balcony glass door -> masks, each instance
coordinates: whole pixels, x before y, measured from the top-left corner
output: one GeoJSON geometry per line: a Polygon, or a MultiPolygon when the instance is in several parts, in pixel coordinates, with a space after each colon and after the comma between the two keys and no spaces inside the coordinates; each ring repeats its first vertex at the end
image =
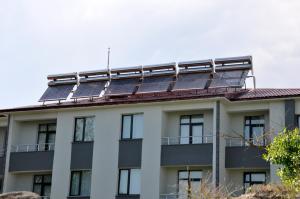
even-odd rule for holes
{"type": "Polygon", "coordinates": [[[201,187],[202,171],[179,171],[178,178],[178,194],[180,199],[189,199],[199,195],[200,189],[201,187]]]}
{"type": "Polygon", "coordinates": [[[56,126],[56,124],[41,124],[39,125],[38,142],[38,150],[42,151],[47,150],[53,150],[53,148],[52,148],[55,142],[56,126]]]}
{"type": "Polygon", "coordinates": [[[180,144],[198,144],[203,143],[203,116],[201,115],[184,115],[186,116],[181,116],[180,121],[180,144]]]}

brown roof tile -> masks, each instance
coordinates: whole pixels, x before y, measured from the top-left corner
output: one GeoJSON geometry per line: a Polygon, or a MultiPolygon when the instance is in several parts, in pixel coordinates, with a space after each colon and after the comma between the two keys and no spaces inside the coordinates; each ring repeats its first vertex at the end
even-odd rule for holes
{"type": "Polygon", "coordinates": [[[128,96],[109,98],[95,98],[92,102],[88,99],[79,100],[75,102],[68,101],[68,102],[45,104],[47,105],[39,105],[20,107],[8,109],[4,109],[0,110],[0,114],[2,113],[23,111],[38,110],[52,109],[69,108],[80,107],[103,106],[108,105],[127,104],[148,103],[152,102],[171,101],[179,100],[196,99],[207,98],[220,97],[224,97],[231,101],[255,100],[264,99],[280,98],[289,97],[300,97],[300,89],[244,89],[240,90],[228,89],[224,89],[209,89],[197,90],[175,91],[171,92],[151,93],[128,96]]]}

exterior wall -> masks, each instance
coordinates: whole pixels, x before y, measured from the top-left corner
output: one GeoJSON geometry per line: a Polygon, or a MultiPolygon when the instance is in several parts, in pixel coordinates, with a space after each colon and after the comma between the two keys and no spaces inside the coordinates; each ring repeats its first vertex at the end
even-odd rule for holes
{"type": "MultiPolygon", "coordinates": [[[[242,170],[225,169],[225,142],[224,135],[233,132],[243,132],[244,115],[266,114],[266,127],[271,131],[278,132],[284,128],[284,100],[256,102],[230,102],[220,99],[220,104],[218,112],[216,98],[206,100],[195,100],[145,104],[125,105],[62,110],[58,112],[51,111],[47,112],[25,113],[12,114],[10,130],[9,128],[7,163],[10,157],[11,145],[22,144],[35,144],[37,140],[38,123],[57,120],[57,126],[53,167],[51,197],[56,198],[65,198],[69,195],[71,164],[71,153],[74,130],[75,117],[86,116],[95,116],[95,123],[94,148],[92,167],[92,177],[91,198],[115,198],[117,193],[119,168],[118,163],[119,143],[121,131],[121,114],[144,113],[144,136],[142,142],[141,177],[141,199],[159,198],[159,194],[171,192],[173,187],[169,187],[170,184],[176,184],[177,180],[177,170],[182,167],[161,167],[160,157],[161,153],[161,138],[165,136],[179,136],[179,121],[180,115],[191,114],[204,114],[204,135],[213,135],[214,140],[213,147],[213,167],[200,167],[206,173],[210,173],[211,179],[215,184],[217,177],[221,185],[227,185],[231,183],[240,184],[243,179],[242,170]],[[217,132],[219,126],[219,145],[217,145],[217,132]]],[[[9,172],[6,164],[5,174],[4,191],[11,191],[19,189],[19,182],[23,182],[28,190],[32,189],[28,184],[31,174],[14,174],[9,172]]],[[[271,165],[270,180],[275,182],[275,167],[271,165]]],[[[300,100],[296,102],[296,114],[300,114],[300,100]]],[[[252,171],[250,167],[247,171],[252,171]]]]}
{"type": "MultiPolygon", "coordinates": [[[[270,132],[272,132],[275,134],[276,134],[281,131],[285,128],[285,109],[284,102],[282,101],[278,102],[274,102],[270,103],[270,132]]],[[[276,174],[276,170],[277,170],[279,166],[277,165],[271,165],[270,168],[270,179],[272,183],[279,183],[280,181],[279,177],[276,174]]]]}

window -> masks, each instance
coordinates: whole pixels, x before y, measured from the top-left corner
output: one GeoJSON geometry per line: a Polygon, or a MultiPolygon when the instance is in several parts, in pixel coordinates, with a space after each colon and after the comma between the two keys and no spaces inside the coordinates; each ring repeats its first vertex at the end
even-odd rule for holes
{"type": "Polygon", "coordinates": [[[122,118],[122,134],[121,139],[138,139],[143,138],[143,114],[134,114],[130,115],[123,115],[122,118]]]}
{"type": "Polygon", "coordinates": [[[85,117],[83,118],[76,118],[75,121],[75,126],[74,141],[76,142],[78,142],[83,141],[81,142],[89,141],[93,141],[94,139],[94,117],[85,117]]]}
{"type": "Polygon", "coordinates": [[[51,181],[52,175],[35,175],[34,178],[33,187],[33,191],[41,196],[50,196],[51,190],[51,181]]]}
{"type": "Polygon", "coordinates": [[[192,193],[198,193],[200,189],[201,182],[202,176],[202,171],[179,171],[178,176],[178,181],[179,195],[187,195],[187,191],[190,190],[191,190],[192,193]]]}
{"type": "Polygon", "coordinates": [[[244,173],[244,190],[245,190],[251,186],[255,184],[262,184],[266,183],[266,173],[256,173],[246,172],[248,173],[244,173]]]}
{"type": "Polygon", "coordinates": [[[90,196],[91,184],[91,171],[89,170],[85,171],[72,171],[71,174],[71,183],[70,192],[70,196],[90,196]]]}
{"type": "Polygon", "coordinates": [[[50,123],[48,124],[40,124],[39,127],[38,135],[38,139],[37,143],[39,144],[39,150],[52,150],[55,148],[52,146],[55,142],[56,128],[56,124],[54,123],[50,123]]]}
{"type": "Polygon", "coordinates": [[[119,189],[118,191],[119,195],[136,195],[140,194],[140,183],[141,185],[140,176],[140,169],[121,169],[119,173],[119,189]]]}
{"type": "Polygon", "coordinates": [[[185,115],[180,117],[180,144],[196,144],[203,143],[203,116],[201,115],[185,115]]]}
{"type": "Polygon", "coordinates": [[[264,130],[264,117],[262,116],[247,116],[245,119],[245,126],[244,135],[245,139],[254,144],[255,145],[265,145],[264,130]]]}

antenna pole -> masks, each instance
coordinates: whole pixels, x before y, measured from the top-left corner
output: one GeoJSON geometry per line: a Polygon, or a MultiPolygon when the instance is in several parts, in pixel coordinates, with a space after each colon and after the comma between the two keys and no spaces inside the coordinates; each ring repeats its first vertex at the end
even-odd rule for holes
{"type": "Polygon", "coordinates": [[[107,66],[108,71],[110,71],[110,47],[108,47],[108,53],[107,66]]]}

